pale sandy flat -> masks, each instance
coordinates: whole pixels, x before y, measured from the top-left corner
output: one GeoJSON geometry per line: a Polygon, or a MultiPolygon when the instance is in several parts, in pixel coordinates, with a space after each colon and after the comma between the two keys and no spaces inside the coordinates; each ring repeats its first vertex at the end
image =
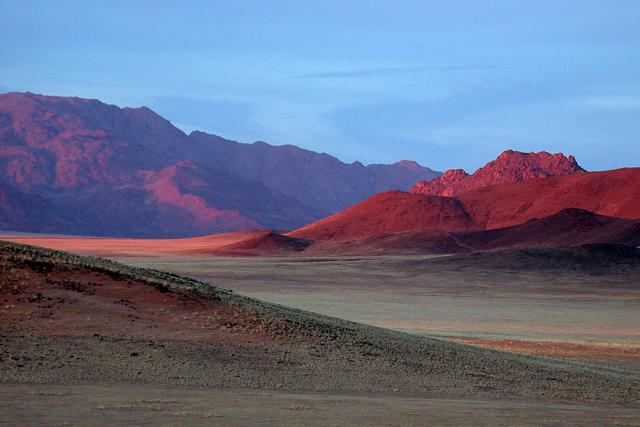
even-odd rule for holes
{"type": "Polygon", "coordinates": [[[132,384],[89,383],[64,385],[0,385],[0,394],[4,407],[0,414],[0,425],[22,427],[26,425],[35,426],[181,426],[185,427],[208,426],[387,426],[525,426],[598,426],[607,425],[634,426],[640,423],[637,408],[620,405],[579,403],[529,399],[506,399],[502,400],[473,398],[429,397],[417,395],[380,393],[376,394],[287,392],[279,390],[223,389],[132,384]]]}
{"type": "Polygon", "coordinates": [[[180,254],[193,250],[212,249],[235,243],[259,234],[263,232],[262,230],[246,230],[201,237],[180,239],[137,239],[115,238],[80,237],[51,236],[43,237],[21,233],[21,235],[10,235],[0,236],[0,240],[5,240],[50,248],[88,255],[106,257],[128,256],[157,257],[180,254]]]}

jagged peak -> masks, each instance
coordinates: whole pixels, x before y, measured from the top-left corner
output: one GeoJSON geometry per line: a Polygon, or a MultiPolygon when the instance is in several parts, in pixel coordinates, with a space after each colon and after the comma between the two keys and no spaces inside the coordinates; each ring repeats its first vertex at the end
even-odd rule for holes
{"type": "Polygon", "coordinates": [[[461,169],[448,170],[440,177],[427,181],[421,181],[409,190],[415,193],[435,195],[452,196],[477,188],[492,185],[522,181],[535,178],[563,175],[584,171],[572,155],[567,157],[561,153],[552,154],[545,151],[527,153],[513,150],[505,150],[495,159],[477,170],[471,175],[461,169]]]}

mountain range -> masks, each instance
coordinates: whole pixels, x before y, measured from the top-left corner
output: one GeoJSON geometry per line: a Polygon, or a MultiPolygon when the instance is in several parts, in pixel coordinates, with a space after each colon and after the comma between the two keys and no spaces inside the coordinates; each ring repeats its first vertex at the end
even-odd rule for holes
{"type": "Polygon", "coordinates": [[[0,95],[0,230],[124,237],[181,238],[248,229],[281,230],[260,232],[215,253],[361,253],[383,251],[450,253],[508,247],[557,246],[564,244],[609,243],[640,245],[640,167],[587,173],[572,156],[544,152],[526,153],[508,150],[472,174],[456,168],[442,174],[407,160],[389,165],[344,164],[335,158],[289,145],[276,147],[263,142],[244,144],[196,131],[187,135],[147,108],[120,108],[94,100],[15,93],[0,95]]]}
{"type": "MultiPolygon", "coordinates": [[[[492,185],[480,186],[475,178],[482,183],[496,162],[491,162],[476,174],[467,175],[465,184],[474,189],[451,196],[432,195],[420,193],[430,186],[428,182],[412,188],[412,192],[390,191],[378,194],[341,212],[289,233],[284,236],[308,242],[308,247],[303,247],[305,254],[333,254],[337,255],[411,253],[455,253],[499,249],[514,249],[602,244],[640,246],[640,168],[629,168],[598,172],[587,172],[576,166],[569,174],[527,179],[528,173],[511,175],[515,181],[492,185]]],[[[531,153],[527,156],[509,151],[500,156],[501,162],[513,154],[517,165],[522,158],[551,158],[548,153],[531,153]]],[[[436,184],[430,188],[441,189],[442,178],[435,178],[436,184]]],[[[563,156],[553,155],[562,165],[567,163],[563,156]]],[[[234,248],[224,248],[219,251],[224,253],[234,248]]]]}
{"type": "Polygon", "coordinates": [[[35,232],[130,237],[187,237],[252,228],[279,229],[296,229],[344,209],[377,193],[393,189],[407,190],[418,181],[438,177],[440,173],[407,160],[388,165],[346,164],[331,156],[314,152],[290,145],[273,146],[263,142],[244,144],[196,131],[188,135],[148,108],[121,108],[94,100],[71,97],[42,96],[29,93],[0,94],[0,229],[35,232]]]}

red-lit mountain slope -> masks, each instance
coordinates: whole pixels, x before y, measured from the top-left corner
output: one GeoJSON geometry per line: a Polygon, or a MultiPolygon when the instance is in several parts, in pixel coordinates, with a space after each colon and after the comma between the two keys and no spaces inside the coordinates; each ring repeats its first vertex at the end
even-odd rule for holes
{"type": "Polygon", "coordinates": [[[475,223],[458,200],[452,198],[409,193],[398,191],[391,191],[378,194],[362,202],[339,213],[288,234],[290,236],[313,240],[338,240],[364,238],[413,230],[466,230],[475,228],[475,223]]]}
{"type": "Polygon", "coordinates": [[[558,212],[566,208],[580,208],[594,213],[618,218],[635,219],[640,218],[640,168],[625,168],[610,171],[582,173],[538,179],[481,188],[456,196],[480,228],[489,229],[501,228],[520,224],[535,218],[541,218],[558,212]]]}
{"type": "Polygon", "coordinates": [[[530,220],[547,217],[568,208],[578,208],[597,214],[616,218],[635,219],[640,218],[640,168],[630,168],[602,172],[580,173],[485,187],[467,192],[454,197],[446,197],[407,193],[396,191],[379,194],[342,212],[290,233],[294,237],[316,240],[339,240],[370,237],[414,230],[475,231],[508,227],[522,224],[530,220]]]}
{"type": "Polygon", "coordinates": [[[461,169],[448,170],[444,175],[428,181],[424,180],[412,187],[410,192],[418,194],[424,194],[446,196],[454,196],[474,189],[492,185],[523,181],[536,178],[565,175],[585,171],[578,164],[573,156],[565,157],[562,153],[550,154],[544,151],[537,153],[524,153],[511,150],[507,150],[494,160],[470,175],[461,169]]]}

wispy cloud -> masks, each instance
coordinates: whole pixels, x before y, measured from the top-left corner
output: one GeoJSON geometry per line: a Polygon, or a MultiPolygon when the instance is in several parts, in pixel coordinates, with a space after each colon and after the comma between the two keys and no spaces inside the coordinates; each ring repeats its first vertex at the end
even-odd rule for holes
{"type": "Polygon", "coordinates": [[[321,78],[348,78],[375,77],[389,75],[394,75],[427,72],[442,72],[465,71],[474,71],[495,70],[502,69],[502,67],[490,65],[483,65],[472,64],[468,65],[451,65],[429,66],[403,67],[392,67],[365,69],[348,71],[339,70],[311,73],[297,76],[295,77],[312,79],[321,78]]]}
{"type": "Polygon", "coordinates": [[[588,97],[580,101],[579,104],[588,107],[593,107],[605,110],[618,111],[635,111],[640,110],[640,96],[634,95],[612,95],[610,96],[596,96],[588,97]]]}

